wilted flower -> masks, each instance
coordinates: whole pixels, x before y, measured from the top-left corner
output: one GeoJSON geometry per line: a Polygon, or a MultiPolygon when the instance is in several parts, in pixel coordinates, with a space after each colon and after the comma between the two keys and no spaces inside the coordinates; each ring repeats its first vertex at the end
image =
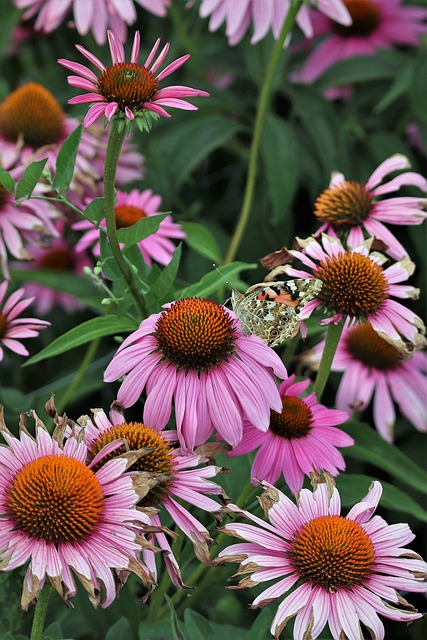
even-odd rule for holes
{"type": "Polygon", "coordinates": [[[227,510],[244,516],[256,524],[242,524],[235,522],[225,525],[224,532],[246,541],[226,548],[219,555],[221,560],[241,563],[238,574],[251,573],[236,588],[250,587],[273,579],[275,583],[260,593],[252,603],[252,608],[262,607],[279,597],[285,596],[280,603],[271,628],[271,633],[278,639],[290,618],[296,616],[293,633],[294,640],[305,638],[318,638],[327,623],[334,640],[361,638],[360,625],[367,627],[373,640],[384,640],[384,627],[377,613],[393,620],[409,622],[422,616],[395,590],[400,589],[406,592],[425,592],[427,565],[416,553],[403,547],[415,538],[407,524],[388,525],[380,516],[373,516],[383,490],[380,482],[373,482],[367,496],[353,507],[345,517],[341,515],[341,505],[338,490],[329,483],[317,485],[314,491],[303,489],[297,498],[297,506],[280,491],[264,482],[265,492],[259,499],[270,524],[234,505],[228,505],[227,510]],[[290,595],[284,595],[295,586],[290,595]]]}
{"type": "Polygon", "coordinates": [[[135,525],[149,524],[149,518],[135,508],[139,497],[133,486],[132,476],[126,472],[127,460],[123,457],[108,461],[96,472],[92,468],[103,454],[87,465],[87,446],[72,435],[64,441],[65,421],[58,425],[52,437],[33,411],[36,424],[36,438],[32,437],[25,427],[26,414],[21,415],[21,433],[18,439],[5,427],[2,408],[0,418],[0,429],[7,444],[0,447],[0,569],[10,571],[29,562],[23,588],[21,604],[26,609],[49,581],[64,600],[76,594],[77,589],[73,573],[78,577],[94,606],[100,603],[106,608],[116,599],[118,583],[113,571],[133,571],[149,584],[154,581],[148,569],[138,558],[141,548],[137,540],[135,525]]]}
{"type": "MultiPolygon", "coordinates": [[[[151,479],[160,478],[159,482],[150,488],[139,503],[140,508],[149,515],[152,523],[160,529],[153,534],[156,544],[165,551],[164,560],[173,584],[178,587],[183,587],[179,565],[164,533],[160,530],[162,514],[165,510],[176,524],[193,543],[196,555],[202,562],[210,562],[208,547],[213,541],[204,525],[181,504],[182,500],[207,512],[218,512],[221,506],[206,494],[223,495],[222,487],[210,480],[221,470],[208,461],[201,447],[197,454],[186,454],[176,448],[177,438],[176,431],[160,432],[142,423],[126,422],[118,406],[114,405],[109,417],[100,409],[92,410],[92,418],[83,415],[79,422],[84,428],[84,435],[90,458],[97,456],[99,451],[115,442],[124,444],[112,451],[106,459],[114,458],[118,455],[127,452],[146,450],[146,454],[142,456],[130,467],[130,471],[141,475],[149,488],[151,479]]],[[[143,552],[144,561],[155,577],[157,575],[154,552],[146,548],[143,552]]]]}
{"type": "Polygon", "coordinates": [[[289,275],[299,278],[307,278],[313,275],[322,282],[322,288],[317,297],[307,303],[299,314],[301,319],[308,318],[317,307],[323,307],[330,316],[321,321],[322,325],[339,323],[343,319],[361,323],[369,321],[375,331],[401,351],[406,353],[414,348],[419,332],[425,333],[425,328],[421,318],[391,297],[417,299],[420,291],[412,286],[395,284],[406,280],[414,271],[416,265],[406,257],[383,270],[382,265],[386,260],[385,256],[371,250],[373,238],[368,239],[358,247],[350,250],[345,249],[338,238],[322,234],[321,240],[311,237],[304,240],[298,238],[297,242],[303,251],[291,250],[287,253],[300,261],[309,270],[297,269],[288,265],[283,266],[283,271],[289,275]]]}

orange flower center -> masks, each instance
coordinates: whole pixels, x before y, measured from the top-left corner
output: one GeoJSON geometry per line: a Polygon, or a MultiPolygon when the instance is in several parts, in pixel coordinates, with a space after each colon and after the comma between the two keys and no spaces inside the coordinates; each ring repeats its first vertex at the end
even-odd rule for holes
{"type": "Polygon", "coordinates": [[[359,319],[365,319],[377,310],[382,302],[388,298],[388,284],[381,267],[369,258],[358,253],[345,252],[321,262],[316,272],[316,277],[322,280],[323,285],[319,297],[328,309],[359,319]]]}
{"type": "Polygon", "coordinates": [[[21,135],[25,143],[34,148],[57,143],[64,134],[65,115],[55,97],[46,89],[38,83],[28,83],[11,93],[0,105],[0,134],[9,141],[16,142],[21,135]]]}
{"type": "Polygon", "coordinates": [[[128,451],[137,451],[143,448],[148,448],[153,450],[138,459],[129,469],[133,471],[146,472],[155,474],[162,473],[170,475],[170,479],[153,487],[140,503],[144,506],[159,506],[168,492],[168,487],[172,481],[173,471],[173,461],[171,457],[172,449],[160,433],[152,428],[141,423],[132,422],[113,426],[99,435],[99,438],[92,443],[89,454],[91,459],[109,443],[122,438],[126,441],[126,445],[121,446],[103,458],[102,462],[93,468],[97,469],[108,460],[112,459],[128,451]]]}
{"type": "Polygon", "coordinates": [[[370,323],[364,323],[353,328],[345,335],[345,346],[353,358],[363,363],[366,367],[384,371],[394,370],[399,367],[402,361],[402,357],[398,350],[379,336],[372,327],[370,323]]]}
{"type": "Polygon", "coordinates": [[[361,224],[369,215],[371,211],[373,197],[367,190],[364,184],[351,181],[346,181],[334,187],[330,187],[322,192],[315,203],[315,215],[319,218],[322,223],[327,223],[337,227],[349,227],[361,224]]]}
{"type": "Polygon", "coordinates": [[[270,429],[276,435],[282,438],[290,440],[299,438],[307,435],[311,431],[312,413],[310,409],[301,398],[291,396],[286,396],[282,397],[283,408],[281,414],[271,411],[270,422],[270,429]]]}
{"type": "Polygon", "coordinates": [[[371,572],[375,561],[375,554],[373,545],[369,537],[360,525],[354,521],[348,520],[341,516],[323,516],[306,523],[295,537],[292,543],[293,549],[290,553],[295,570],[306,581],[322,587],[331,593],[337,592],[340,588],[348,589],[355,585],[361,584],[371,572]]]}
{"type": "Polygon", "coordinates": [[[112,66],[103,71],[98,80],[97,87],[98,93],[105,97],[107,102],[117,102],[123,112],[126,106],[133,111],[142,109],[145,102],[149,102],[153,97],[157,89],[157,82],[153,73],[143,66],[135,63],[123,62],[112,66]]]}
{"type": "Polygon", "coordinates": [[[53,270],[72,270],[74,266],[74,260],[71,251],[66,251],[58,249],[54,249],[46,252],[43,256],[40,262],[41,269],[42,268],[53,270]]]}
{"type": "Polygon", "coordinates": [[[0,339],[4,337],[6,333],[7,327],[7,320],[4,314],[0,312],[0,339]]]}
{"type": "Polygon", "coordinates": [[[179,368],[198,371],[208,370],[227,360],[234,352],[237,334],[234,321],[222,306],[209,300],[196,298],[185,298],[172,304],[170,308],[162,313],[155,326],[155,335],[159,345],[159,349],[165,358],[179,368]]]}
{"type": "Polygon", "coordinates": [[[57,544],[82,540],[88,538],[101,519],[104,507],[104,496],[102,488],[93,471],[80,461],[66,456],[49,455],[30,462],[17,473],[7,492],[6,512],[13,521],[15,529],[39,540],[57,544]]]}
{"type": "Polygon", "coordinates": [[[115,207],[115,211],[116,225],[117,229],[125,227],[129,227],[136,223],[142,218],[147,217],[147,215],[144,210],[134,206],[128,205],[121,205],[115,207]]]}
{"type": "Polygon", "coordinates": [[[9,193],[1,183],[0,186],[0,210],[1,210],[8,200],[9,196],[9,193]]]}
{"type": "Polygon", "coordinates": [[[346,38],[357,36],[362,37],[368,36],[373,33],[380,23],[381,15],[379,7],[371,0],[344,0],[344,3],[352,18],[352,24],[347,26],[331,21],[334,32],[346,38]]]}

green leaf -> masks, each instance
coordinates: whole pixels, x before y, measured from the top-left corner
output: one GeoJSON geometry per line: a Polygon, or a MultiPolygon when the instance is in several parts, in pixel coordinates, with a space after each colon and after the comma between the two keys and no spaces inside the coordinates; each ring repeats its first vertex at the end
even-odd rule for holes
{"type": "MultiPolygon", "coordinates": [[[[427,511],[412,498],[400,489],[389,483],[382,480],[383,492],[380,502],[380,506],[411,515],[419,519],[420,521],[427,522],[427,511]]],[[[371,483],[375,478],[368,477],[363,475],[353,475],[341,474],[336,480],[338,489],[340,493],[342,504],[349,507],[360,501],[368,492],[371,483]]]]}
{"type": "Polygon", "coordinates": [[[153,310],[157,310],[160,304],[168,300],[170,290],[171,290],[176,277],[180,262],[182,250],[182,245],[180,244],[174,252],[173,257],[169,264],[164,268],[156,280],[150,288],[147,298],[147,304],[149,311],[153,310]]]}
{"type": "Polygon", "coordinates": [[[179,622],[177,614],[172,602],[168,595],[165,594],[165,599],[167,603],[170,613],[171,617],[170,621],[172,634],[172,640],[187,640],[185,635],[181,631],[179,622]]]}
{"type": "Polygon", "coordinates": [[[17,184],[15,198],[18,200],[30,197],[40,178],[47,160],[47,158],[33,162],[26,167],[23,177],[17,184]]]}
{"type": "Polygon", "coordinates": [[[236,283],[232,281],[243,271],[249,269],[257,269],[257,264],[238,262],[234,262],[221,267],[221,274],[216,269],[205,274],[199,282],[188,286],[176,292],[176,299],[195,296],[200,297],[207,297],[220,288],[226,286],[233,288],[236,283]]]}
{"type": "Polygon", "coordinates": [[[57,157],[55,176],[53,182],[52,189],[61,194],[65,194],[68,192],[73,176],[77,153],[81,138],[82,132],[82,125],[79,125],[63,143],[57,157]]]}
{"type": "Polygon", "coordinates": [[[206,640],[209,638],[214,636],[214,631],[209,621],[198,613],[187,608],[184,612],[184,629],[186,637],[190,640],[206,640]]]}
{"type": "Polygon", "coordinates": [[[60,292],[69,294],[75,297],[83,304],[99,312],[103,310],[100,293],[93,283],[93,282],[72,272],[46,269],[36,269],[32,270],[16,269],[11,271],[13,281],[17,283],[35,282],[60,292]]]}
{"type": "Polygon", "coordinates": [[[0,166],[0,182],[8,192],[12,192],[15,188],[15,181],[9,173],[4,169],[0,166]]]}
{"type": "Polygon", "coordinates": [[[105,636],[105,640],[128,640],[133,637],[133,633],[129,622],[126,617],[122,617],[110,628],[105,636]]]}
{"type": "Polygon", "coordinates": [[[181,225],[187,236],[184,240],[192,249],[204,257],[218,263],[222,262],[221,251],[215,238],[209,229],[204,225],[194,222],[182,222],[181,225]]]}
{"type": "Polygon", "coordinates": [[[89,220],[97,226],[105,217],[104,198],[94,198],[89,204],[86,208],[83,213],[84,217],[89,220]]]}
{"type": "Polygon", "coordinates": [[[426,107],[426,98],[425,87],[427,75],[427,47],[421,47],[418,52],[415,62],[413,71],[412,86],[410,92],[410,102],[413,109],[418,118],[423,122],[427,122],[426,107]]]}
{"type": "Polygon", "coordinates": [[[271,614],[270,610],[263,608],[257,616],[252,626],[248,632],[247,631],[246,640],[268,640],[272,638],[269,632],[272,620],[271,614]]]}
{"type": "Polygon", "coordinates": [[[369,462],[410,486],[418,490],[427,494],[427,474],[409,458],[396,447],[386,441],[372,428],[367,424],[354,421],[348,421],[341,428],[354,438],[356,444],[345,449],[345,456],[369,462]]]}
{"type": "Polygon", "coordinates": [[[66,333],[60,336],[51,343],[47,347],[27,361],[24,366],[30,365],[61,354],[100,337],[130,332],[134,331],[138,327],[134,321],[120,316],[109,315],[107,316],[102,316],[91,319],[75,327],[66,333]]]}
{"type": "Polygon", "coordinates": [[[119,242],[124,244],[127,248],[136,244],[147,237],[155,233],[158,229],[162,221],[167,217],[168,213],[163,213],[153,216],[149,216],[142,218],[136,223],[129,227],[125,227],[118,230],[117,234],[119,242]]]}
{"type": "Polygon", "coordinates": [[[388,61],[376,56],[355,56],[337,62],[324,73],[319,80],[318,84],[321,90],[331,87],[346,85],[384,79],[394,79],[396,72],[396,67],[388,61]]]}
{"type": "Polygon", "coordinates": [[[42,640],[63,640],[64,636],[60,625],[58,622],[54,622],[45,629],[42,636],[42,640]]]}
{"type": "Polygon", "coordinates": [[[274,220],[278,222],[285,217],[292,202],[297,188],[299,172],[299,147],[297,137],[291,125],[283,119],[273,115],[269,115],[266,120],[263,131],[261,145],[261,152],[265,169],[265,175],[267,182],[269,198],[273,207],[272,212],[274,220]]]}

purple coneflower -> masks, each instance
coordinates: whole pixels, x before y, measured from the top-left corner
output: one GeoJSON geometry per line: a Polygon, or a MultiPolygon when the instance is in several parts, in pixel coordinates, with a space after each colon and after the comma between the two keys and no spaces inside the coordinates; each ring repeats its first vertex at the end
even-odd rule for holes
{"type": "Polygon", "coordinates": [[[287,253],[301,261],[305,269],[297,269],[288,265],[283,266],[283,271],[292,277],[305,278],[314,276],[322,282],[322,288],[317,297],[307,303],[300,312],[300,318],[306,320],[317,307],[323,307],[330,316],[321,321],[320,325],[337,324],[343,319],[349,319],[352,323],[369,321],[376,332],[383,338],[403,352],[413,349],[420,332],[425,334],[425,327],[420,317],[391,298],[418,299],[419,290],[411,286],[395,284],[406,280],[414,273],[415,264],[406,257],[384,269],[381,267],[386,261],[386,257],[376,252],[370,252],[374,238],[368,239],[358,247],[346,251],[338,238],[322,234],[321,239],[310,237],[304,240],[297,238],[297,242],[303,251],[291,250],[287,253]]]}
{"type": "Polygon", "coordinates": [[[313,23],[314,36],[325,36],[323,42],[317,44],[302,68],[298,73],[298,80],[305,83],[311,83],[323,74],[325,70],[340,60],[361,55],[374,55],[378,49],[390,48],[394,45],[416,46],[420,44],[422,34],[426,33],[427,27],[423,22],[427,17],[427,9],[420,7],[414,7],[403,4],[402,0],[342,0],[351,17],[351,23],[339,24],[333,16],[327,16],[323,11],[310,11],[310,18],[313,23]]]}
{"type": "MultiPolygon", "coordinates": [[[[210,562],[208,546],[213,541],[204,525],[181,504],[182,500],[207,512],[218,512],[221,505],[206,494],[222,495],[224,490],[211,479],[221,470],[209,462],[202,452],[203,448],[196,454],[185,454],[179,449],[175,448],[178,441],[176,431],[160,432],[142,423],[127,422],[117,406],[113,406],[109,419],[102,409],[92,410],[92,418],[85,416],[79,419],[79,423],[84,429],[84,436],[90,458],[97,456],[99,451],[115,442],[123,442],[123,444],[110,453],[107,460],[123,453],[148,449],[148,453],[142,456],[130,467],[130,471],[141,474],[147,479],[159,477],[159,473],[162,478],[142,499],[138,505],[149,515],[153,525],[161,528],[162,511],[166,511],[175,523],[193,543],[197,558],[203,562],[210,562]]],[[[164,560],[174,586],[183,587],[179,565],[163,532],[153,532],[155,542],[165,553],[164,560]]],[[[143,553],[144,561],[155,577],[157,573],[154,552],[147,548],[143,553]]]]}
{"type": "Polygon", "coordinates": [[[398,170],[404,170],[410,167],[409,159],[397,153],[381,163],[369,178],[366,184],[348,180],[340,173],[335,173],[328,188],[319,196],[315,204],[315,215],[322,224],[315,235],[324,232],[329,235],[345,235],[348,248],[355,248],[364,242],[364,230],[368,236],[376,237],[387,245],[385,252],[398,261],[409,253],[383,223],[399,225],[420,225],[425,219],[427,215],[425,211],[427,201],[426,197],[405,197],[381,198],[386,194],[392,193],[404,186],[413,186],[425,193],[427,189],[427,180],[418,173],[407,171],[385,183],[380,185],[385,176],[398,170]]]}
{"type": "MultiPolygon", "coordinates": [[[[143,218],[160,214],[161,196],[153,194],[152,189],[147,189],[141,192],[134,188],[129,194],[120,190],[116,190],[117,200],[115,207],[115,216],[117,229],[131,226],[143,218]]],[[[167,216],[161,223],[157,231],[138,243],[145,262],[151,267],[154,260],[163,265],[167,265],[171,261],[175,247],[170,238],[185,238],[186,234],[179,225],[174,222],[171,216],[167,216]]],[[[84,220],[74,224],[73,229],[86,231],[76,245],[76,251],[83,251],[91,246],[95,256],[100,256],[100,231],[94,227],[90,221],[84,220]]],[[[105,219],[101,222],[101,226],[105,228],[106,224],[105,219]]]]}
{"type": "Polygon", "coordinates": [[[68,104],[81,104],[94,103],[89,109],[84,119],[84,126],[88,127],[100,117],[105,116],[109,122],[116,113],[130,121],[148,111],[164,117],[171,117],[163,107],[173,107],[186,110],[197,110],[197,107],[182,98],[189,97],[209,97],[207,92],[180,85],[158,89],[159,82],[174,72],[188,60],[189,54],[182,56],[170,64],[162,72],[156,73],[164,61],[169,50],[170,44],[166,44],[154,61],[161,39],[157,39],[144,64],[140,65],[137,61],[140,48],[140,34],[136,30],[134,38],[130,62],[126,62],[123,45],[117,33],[111,30],[107,33],[113,66],[107,67],[95,56],[80,45],[76,45],[77,50],[101,71],[98,76],[82,64],[64,59],[57,60],[60,64],[78,75],[68,76],[68,83],[72,86],[89,91],[69,100],[68,104]]]}
{"type": "Polygon", "coordinates": [[[223,306],[209,300],[196,298],[185,298],[169,304],[167,309],[146,319],[121,345],[105,371],[104,382],[111,382],[127,374],[119,389],[118,400],[125,407],[133,406],[145,389],[147,397],[144,407],[144,423],[161,430],[168,424],[174,402],[176,423],[180,445],[191,451],[197,445],[205,442],[214,429],[233,447],[242,439],[243,420],[247,419],[257,428],[267,431],[270,420],[270,409],[281,412],[282,404],[274,376],[287,379],[287,372],[278,355],[258,338],[244,334],[234,314],[223,306]]]}
{"type": "Polygon", "coordinates": [[[274,584],[260,593],[252,603],[252,608],[260,608],[283,596],[272,624],[271,633],[278,639],[290,618],[296,616],[293,633],[294,640],[305,638],[317,638],[327,624],[334,640],[345,638],[355,640],[361,637],[361,625],[368,629],[373,640],[384,640],[384,627],[378,614],[397,621],[409,622],[422,617],[395,589],[401,589],[406,592],[425,592],[427,565],[416,553],[403,547],[415,538],[407,524],[388,525],[383,518],[374,514],[382,492],[382,486],[378,481],[373,482],[367,496],[353,507],[345,517],[341,515],[341,506],[339,492],[327,480],[327,484],[318,484],[314,491],[303,489],[297,498],[297,506],[281,492],[265,483],[266,490],[259,500],[270,523],[241,510],[235,505],[228,505],[227,510],[244,516],[255,524],[243,524],[236,522],[225,525],[224,532],[246,541],[226,548],[218,555],[221,560],[241,563],[237,574],[251,573],[235,588],[242,588],[273,580],[274,584]]]}
{"type": "Polygon", "coordinates": [[[2,410],[0,416],[0,429],[7,444],[0,447],[0,554],[2,570],[10,571],[29,562],[23,589],[21,604],[26,609],[39,594],[46,583],[50,582],[64,601],[76,594],[77,589],[73,573],[78,577],[94,606],[100,603],[106,608],[116,599],[118,582],[113,571],[135,571],[145,582],[153,584],[154,580],[148,569],[138,558],[141,550],[135,530],[135,523],[150,524],[147,516],[135,508],[139,497],[133,486],[132,476],[126,472],[127,461],[124,457],[108,461],[96,472],[92,468],[102,454],[88,466],[86,444],[72,436],[63,441],[58,428],[52,437],[34,413],[36,423],[36,438],[32,437],[25,428],[21,428],[20,438],[14,437],[4,423],[2,410]]]}
{"type": "Polygon", "coordinates": [[[64,22],[72,8],[74,19],[73,23],[80,35],[86,35],[90,29],[96,41],[100,45],[105,43],[106,28],[114,28],[124,39],[126,35],[126,26],[135,22],[137,16],[135,2],[145,9],[158,16],[164,17],[171,0],[61,0],[13,0],[18,8],[26,10],[22,17],[26,20],[36,16],[34,28],[44,33],[48,33],[54,30],[64,22]]]}
{"type": "MultiPolygon", "coordinates": [[[[202,0],[200,8],[200,17],[210,16],[209,31],[216,31],[225,20],[226,26],[226,33],[230,46],[238,43],[246,33],[252,22],[253,28],[253,35],[250,42],[254,44],[265,37],[270,29],[277,40],[291,4],[289,0],[237,0],[202,0]]],[[[312,4],[332,19],[343,25],[351,25],[351,18],[342,0],[311,0],[312,4]]],[[[308,9],[303,4],[296,17],[296,22],[308,38],[313,32],[308,9]]]]}
{"type": "Polygon", "coordinates": [[[346,447],[354,444],[354,440],[344,432],[334,426],[346,421],[350,417],[347,412],[328,409],[317,402],[315,392],[300,398],[311,382],[307,379],[295,383],[295,374],[280,384],[279,390],[282,400],[282,412],[271,411],[270,426],[267,432],[260,431],[245,420],[243,427],[243,440],[227,455],[234,457],[246,454],[258,448],[251,470],[254,485],[258,479],[274,484],[282,474],[292,493],[299,491],[303,487],[304,477],[315,471],[324,470],[335,476],[345,468],[345,462],[337,447],[346,447]]]}
{"type": "MultiPolygon", "coordinates": [[[[21,86],[4,99],[0,105],[0,155],[4,169],[9,170],[17,166],[24,166],[36,160],[47,158],[46,169],[55,175],[57,156],[62,145],[79,124],[77,120],[67,116],[51,92],[38,83],[31,82],[21,86]]],[[[85,205],[85,198],[94,198],[102,195],[103,171],[108,138],[108,133],[100,122],[89,130],[83,131],[76,159],[75,169],[70,187],[69,199],[82,209],[85,205]]],[[[117,171],[117,184],[122,185],[141,178],[144,172],[143,157],[126,138],[123,144],[117,171]]]]}
{"type": "MultiPolygon", "coordinates": [[[[398,350],[380,337],[373,329],[370,323],[344,328],[342,335],[335,354],[331,369],[343,373],[337,393],[336,404],[339,409],[350,411],[363,411],[370,403],[373,397],[373,413],[374,423],[381,436],[391,442],[393,438],[393,430],[396,419],[394,403],[398,405],[401,412],[419,431],[427,431],[427,408],[426,404],[427,392],[427,354],[420,351],[415,352],[409,360],[404,360],[398,350]]],[[[302,362],[315,370],[320,362],[323,351],[324,341],[302,355],[302,362]]],[[[420,349],[426,341],[420,336],[420,349]]]]}
{"type": "Polygon", "coordinates": [[[38,337],[40,330],[50,326],[50,322],[34,318],[26,318],[18,317],[33,301],[34,297],[23,299],[24,289],[19,289],[10,295],[6,301],[5,298],[9,282],[5,281],[0,284],[0,362],[4,359],[3,346],[20,355],[25,356],[30,354],[20,341],[22,339],[38,337]]]}

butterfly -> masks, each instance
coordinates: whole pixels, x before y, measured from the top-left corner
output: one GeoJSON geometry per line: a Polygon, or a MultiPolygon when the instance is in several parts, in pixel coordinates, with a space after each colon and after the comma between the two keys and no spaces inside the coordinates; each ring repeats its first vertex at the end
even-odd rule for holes
{"type": "Polygon", "coordinates": [[[305,304],[320,293],[322,286],[321,280],[314,278],[308,278],[285,281],[268,281],[253,285],[243,294],[234,289],[232,290],[231,301],[233,310],[241,322],[245,335],[253,334],[260,338],[267,344],[272,347],[279,345],[285,340],[293,337],[297,334],[299,326],[299,313],[305,304]]]}

